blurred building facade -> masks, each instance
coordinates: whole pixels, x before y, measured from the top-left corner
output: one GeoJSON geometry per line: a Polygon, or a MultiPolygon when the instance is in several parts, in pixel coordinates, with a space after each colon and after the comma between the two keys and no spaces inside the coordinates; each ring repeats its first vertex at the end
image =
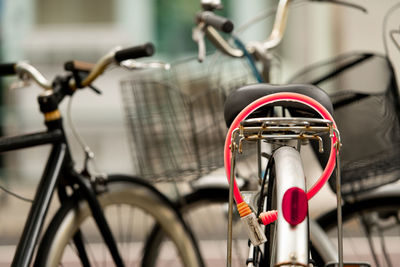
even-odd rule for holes
{"type": "MultiPolygon", "coordinates": [[[[93,61],[117,45],[126,46],[134,45],[150,41],[154,42],[158,51],[155,58],[172,61],[196,54],[196,46],[191,39],[191,31],[195,13],[201,8],[198,0],[178,0],[174,1],[156,0],[34,0],[1,0],[1,16],[2,56],[4,61],[28,60],[35,65],[50,79],[62,71],[62,62],[73,59],[93,61]]],[[[288,30],[281,45],[277,51],[280,64],[280,73],[279,81],[284,81],[302,66],[345,51],[362,50],[383,52],[382,33],[382,22],[384,15],[395,1],[387,0],[384,5],[375,1],[367,1],[355,0],[354,3],[367,6],[368,14],[350,8],[318,3],[305,3],[295,4],[289,13],[288,30]]],[[[74,100],[72,116],[78,130],[96,154],[101,171],[111,171],[134,172],[130,163],[129,147],[119,86],[119,80],[129,78],[129,72],[123,70],[115,69],[102,76],[96,84],[103,92],[103,96],[98,96],[87,90],[78,93],[74,100]]],[[[36,97],[41,90],[33,85],[28,88],[4,92],[3,124],[7,134],[15,134],[42,129],[42,118],[37,106],[36,97]]],[[[39,179],[48,148],[40,148],[7,154],[6,163],[8,176],[19,177],[21,182],[26,181],[35,184],[39,179]]],[[[229,0],[224,2],[225,8],[222,13],[232,19],[237,27],[243,24],[266,9],[272,10],[278,1],[252,0],[229,0]]],[[[270,31],[274,16],[253,24],[241,36],[244,41],[265,39],[270,31]]],[[[76,156],[81,161],[83,156],[75,140],[71,139],[76,156]]]]}

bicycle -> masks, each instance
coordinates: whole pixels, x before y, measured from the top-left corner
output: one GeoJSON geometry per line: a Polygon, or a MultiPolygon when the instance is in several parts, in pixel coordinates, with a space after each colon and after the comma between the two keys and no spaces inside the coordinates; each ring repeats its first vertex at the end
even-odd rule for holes
{"type": "MultiPolygon", "coordinates": [[[[347,202],[343,206],[345,214],[343,219],[350,222],[353,219],[359,218],[363,221],[361,225],[365,230],[371,251],[372,258],[370,260],[379,266],[379,261],[377,256],[377,252],[376,244],[372,244],[374,240],[377,243],[382,243],[381,246],[384,262],[389,266],[391,266],[391,262],[390,257],[386,250],[384,241],[383,231],[397,226],[398,210],[396,205],[390,204],[394,199],[398,197],[398,190],[381,190],[377,192],[372,192],[361,197],[357,196],[351,201],[346,197],[347,202]],[[372,233],[375,229],[378,237],[373,240],[372,233]],[[368,210],[367,206],[371,206],[371,210],[368,210]],[[394,224],[389,222],[394,220],[394,224]],[[389,194],[385,197],[385,193],[389,194]]],[[[343,192],[360,193],[364,192],[397,180],[396,169],[390,168],[386,170],[382,169],[389,163],[390,167],[397,162],[395,158],[392,162],[388,161],[382,154],[383,157],[376,158],[367,162],[375,161],[373,170],[369,170],[368,176],[361,178],[354,177],[354,173],[358,173],[361,176],[360,171],[366,173],[368,169],[366,164],[362,165],[359,162],[358,168],[355,169],[357,162],[348,164],[343,171],[348,170],[346,173],[345,180],[347,187],[343,187],[343,192]],[[349,178],[353,179],[354,183],[353,187],[349,187],[347,183],[351,184],[351,181],[347,182],[349,178]],[[368,179],[372,181],[361,185],[363,179],[368,179]],[[379,175],[386,175],[386,178],[378,179],[379,175]],[[377,181],[372,182],[373,178],[377,181]],[[348,172],[353,169],[352,173],[348,172]]],[[[383,97],[380,103],[385,105],[385,113],[384,120],[381,120],[381,123],[388,120],[388,118],[393,118],[393,126],[388,125],[389,133],[394,132],[390,129],[396,129],[398,122],[398,114],[398,106],[396,84],[392,85],[394,78],[393,71],[389,62],[387,63],[383,62],[383,71],[388,73],[388,82],[381,85],[388,90],[375,95],[368,92],[366,95],[348,92],[346,98],[342,95],[338,94],[335,97],[340,100],[334,103],[337,108],[349,105],[351,110],[351,104],[360,105],[357,101],[365,97],[370,100],[364,100],[364,102],[373,101],[373,97],[378,98],[383,97]],[[385,68],[387,64],[389,68],[385,68]]],[[[349,59],[346,66],[346,64],[332,70],[331,73],[325,73],[321,76],[311,81],[319,81],[311,84],[319,84],[321,82],[328,80],[331,82],[332,77],[357,64],[368,58],[371,61],[376,61],[376,57],[367,54],[359,57],[349,59]]],[[[317,221],[327,230],[332,229],[334,218],[334,210],[320,217],[317,221]]],[[[266,50],[275,44],[270,38],[267,42],[254,49],[255,50],[262,48],[266,50]],[[270,40],[271,42],[267,44],[270,40]]],[[[207,29],[206,30],[206,34],[212,35],[211,40],[224,41],[218,36],[214,36],[217,32],[207,29]]],[[[240,54],[240,50],[233,50],[233,48],[223,50],[223,52],[232,56],[240,54]]],[[[283,31],[274,27],[275,33],[278,39],[282,37],[283,31]]],[[[392,152],[387,153],[388,158],[397,153],[396,147],[394,147],[392,152]]],[[[375,118],[381,117],[380,113],[374,114],[372,113],[370,117],[375,118]]],[[[227,43],[222,44],[218,44],[217,47],[222,48],[227,47],[227,43]]],[[[346,120],[339,119],[339,125],[342,120],[344,126],[346,120]]],[[[262,53],[256,51],[256,56],[262,55],[262,53]]],[[[327,160],[323,157],[320,157],[321,161],[327,160]]],[[[275,26],[280,24],[276,21],[275,21],[275,26]]],[[[346,132],[346,137],[351,136],[346,132]]],[[[347,122],[351,121],[347,117],[347,122]]],[[[390,149],[390,145],[385,147],[390,149]]],[[[365,261],[365,256],[361,259],[365,261]]],[[[361,10],[364,8],[356,7],[361,10]]],[[[279,6],[277,12],[279,14],[279,6]]],[[[281,14],[285,12],[281,10],[281,14]]],[[[264,60],[268,59],[264,56],[264,60]]],[[[341,114],[349,114],[349,112],[341,114]]],[[[333,82],[331,85],[335,85],[333,82]]],[[[395,136],[394,140],[397,140],[395,136]]],[[[366,138],[369,140],[367,135],[366,138]]]]}
{"type": "MultiPolygon", "coordinates": [[[[144,45],[123,49],[114,49],[104,56],[95,65],[76,61],[67,62],[64,67],[69,73],[57,77],[50,83],[36,68],[25,62],[6,64],[0,64],[0,75],[17,75],[25,83],[32,80],[45,90],[38,96],[40,111],[44,116],[45,131],[29,134],[0,138],[0,152],[50,144],[52,148],[41,179],[36,191],[27,220],[13,259],[12,266],[38,266],[57,266],[61,264],[75,264],[79,262],[84,266],[90,266],[98,261],[103,265],[109,263],[118,266],[140,263],[141,252],[138,246],[147,235],[143,225],[159,224],[168,235],[174,248],[185,266],[202,266],[198,254],[198,250],[191,233],[175,206],[153,186],[140,178],[127,175],[103,175],[95,174],[89,170],[89,164],[94,157],[88,147],[84,147],[86,157],[82,171],[75,170],[72,156],[69,150],[69,143],[65,133],[68,128],[64,127],[59,105],[66,97],[74,95],[78,89],[89,87],[98,92],[92,85],[93,81],[111,65],[121,65],[130,69],[151,67],[155,65],[137,62],[132,59],[153,55],[154,46],[149,43],[144,45]],[[55,191],[57,191],[60,207],[41,238],[42,230],[49,206],[55,191]],[[75,255],[77,260],[70,260],[75,255]]],[[[165,65],[156,64],[159,68],[165,65]]]]}
{"type": "MultiPolygon", "coordinates": [[[[228,24],[230,23],[226,24],[226,19],[222,19],[214,16],[208,12],[207,14],[204,14],[204,18],[205,17],[211,21],[210,23],[217,23],[221,29],[225,27],[222,25],[230,25],[228,24]]],[[[329,100],[326,100],[327,96],[325,94],[322,98],[325,103],[329,103],[329,100]]],[[[308,91],[313,91],[309,89],[308,89],[308,91]]],[[[157,238],[156,238],[156,240],[160,240],[157,238]]],[[[202,45],[199,46],[202,47],[202,45]]],[[[185,204],[186,203],[182,204],[185,205],[185,204]]],[[[329,106],[328,104],[327,106],[329,106]]],[[[175,124],[174,126],[176,126],[175,124]]],[[[185,207],[184,205],[183,207],[185,207]]],[[[157,242],[159,241],[155,241],[157,242]]],[[[157,248],[157,245],[156,246],[157,248]]],[[[307,260],[308,262],[308,259],[307,260]]]]}
{"type": "MultiPolygon", "coordinates": [[[[220,183],[205,183],[208,175],[219,173],[223,163],[223,146],[226,129],[223,113],[223,104],[227,96],[238,84],[245,85],[253,80],[248,69],[244,69],[248,64],[243,61],[211,56],[202,65],[198,64],[197,59],[191,58],[172,63],[169,72],[157,70],[145,70],[141,72],[135,72],[121,83],[124,104],[130,139],[132,160],[137,175],[156,183],[163,182],[163,188],[181,209],[183,217],[193,231],[207,266],[221,265],[225,258],[219,252],[225,244],[225,231],[219,230],[226,226],[223,222],[227,213],[227,191],[222,173],[220,183]]],[[[152,238],[148,239],[146,252],[144,256],[144,266],[150,266],[160,248],[162,238],[157,236],[155,229],[152,238]]],[[[247,238],[241,227],[236,227],[241,238],[247,238]]]]}
{"type": "MultiPolygon", "coordinates": [[[[399,194],[397,190],[381,191],[374,191],[358,198],[351,202],[346,199],[343,205],[343,218],[345,229],[350,223],[350,227],[360,216],[360,213],[369,214],[364,218],[372,218],[373,220],[368,219],[364,222],[369,222],[369,226],[376,226],[377,219],[382,220],[387,223],[388,220],[395,219],[398,213],[398,207],[395,203],[399,202],[399,194]],[[391,216],[381,216],[382,213],[391,216]]],[[[206,207],[212,204],[216,205],[221,204],[222,215],[218,218],[226,220],[226,204],[227,188],[221,188],[220,186],[204,185],[200,185],[200,187],[194,187],[192,192],[184,196],[178,202],[181,206],[185,217],[189,217],[188,221],[195,222],[198,217],[196,209],[202,214],[201,210],[206,210],[206,207]],[[189,209],[188,207],[194,207],[189,209]],[[193,215],[193,219],[190,219],[193,215]]],[[[337,261],[337,254],[335,250],[330,244],[331,240],[326,236],[315,222],[310,220],[312,247],[314,257],[321,266],[330,261],[337,261]],[[313,236],[318,231],[320,233],[313,236]]],[[[325,230],[329,230],[335,225],[331,222],[336,222],[335,211],[329,211],[316,220],[325,230]]],[[[225,53],[231,56],[243,56],[243,51],[231,47],[226,43],[221,44],[217,43],[217,47],[221,47],[226,49],[225,53]]],[[[206,30],[206,34],[210,35],[212,40],[224,41],[220,37],[216,36],[211,26],[203,30],[206,30]]],[[[360,258],[351,260],[365,261],[365,254],[360,258]]],[[[150,243],[149,247],[153,246],[157,247],[156,242],[150,243]]],[[[242,263],[245,262],[245,258],[237,260],[242,263]]],[[[353,6],[360,10],[365,10],[361,7],[353,6]]],[[[199,237],[204,230],[199,229],[199,237]]],[[[374,250],[370,253],[376,258],[374,250]]],[[[369,262],[373,262],[374,258],[370,258],[369,262]]],[[[267,68],[263,73],[269,73],[267,68]]],[[[276,10],[268,13],[275,14],[276,10]]],[[[375,264],[378,264],[375,258],[375,264]]],[[[218,224],[214,223],[214,227],[218,224]]],[[[196,232],[196,228],[192,229],[196,232]]],[[[368,235],[366,239],[370,239],[368,235]]]]}
{"type": "MultiPolygon", "coordinates": [[[[399,196],[396,193],[395,196],[386,198],[382,195],[378,196],[375,194],[371,194],[365,198],[367,199],[361,199],[357,200],[357,203],[347,202],[344,205],[344,214],[345,212],[344,219],[350,221],[351,218],[355,218],[359,217],[358,212],[351,212],[351,210],[364,210],[368,205],[368,203],[389,203],[395,198],[399,196]]],[[[326,248],[326,243],[330,241],[325,239],[325,242],[318,241],[318,239],[314,239],[312,243],[317,243],[319,249],[319,253],[323,255],[325,259],[325,262],[331,260],[331,261],[335,259],[329,251],[329,250],[333,248],[326,248]],[[324,246],[323,250],[320,246],[324,246]]],[[[235,55],[243,55],[243,53],[239,50],[231,48],[225,43],[218,43],[217,47],[227,49],[223,52],[232,56],[235,55]]],[[[212,36],[211,37],[212,40],[218,40],[222,42],[223,39],[214,36],[214,32],[211,27],[208,27],[205,32],[212,36]]],[[[383,206],[375,205],[371,206],[377,209],[396,209],[396,207],[383,206]]],[[[334,212],[331,212],[324,216],[327,217],[332,221],[334,212]]],[[[325,219],[326,220],[319,220],[322,224],[323,227],[327,227],[327,221],[330,221],[325,219]],[[325,223],[322,222],[325,221],[325,223]]],[[[207,196],[205,194],[203,199],[199,199],[199,203],[207,200],[207,196]]],[[[374,209],[369,212],[374,213],[374,209]]],[[[202,189],[204,193],[205,192],[204,188],[202,189]]],[[[311,226],[315,228],[317,226],[311,226]]],[[[363,8],[358,8],[361,10],[363,8]]],[[[312,232],[316,231],[314,229],[312,232]]],[[[195,193],[192,194],[195,195],[195,193]]]]}

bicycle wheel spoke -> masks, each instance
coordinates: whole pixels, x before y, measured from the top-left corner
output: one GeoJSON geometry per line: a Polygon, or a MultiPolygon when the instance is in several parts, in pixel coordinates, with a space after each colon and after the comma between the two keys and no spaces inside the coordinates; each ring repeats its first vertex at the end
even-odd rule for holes
{"type": "Polygon", "coordinates": [[[130,264],[131,260],[130,259],[130,255],[131,247],[133,242],[132,237],[133,236],[132,232],[133,226],[133,222],[132,222],[134,217],[133,214],[135,210],[136,209],[130,208],[129,211],[129,216],[127,229],[128,233],[126,234],[128,237],[128,245],[126,248],[126,263],[130,265],[128,266],[132,266],[130,264]]]}
{"type": "MultiPolygon", "coordinates": [[[[88,241],[84,235],[82,235],[83,243],[86,244],[84,243],[88,244],[85,246],[89,252],[88,255],[89,253],[89,258],[93,259],[92,260],[92,263],[94,263],[94,266],[98,267],[99,266],[97,261],[95,260],[96,258],[95,253],[93,249],[92,244],[89,242],[88,241]]],[[[106,253],[102,253],[105,255],[106,255],[106,253]]]]}
{"type": "Polygon", "coordinates": [[[104,246],[102,246],[102,256],[103,254],[102,258],[103,257],[101,265],[103,266],[101,267],[104,267],[106,262],[107,262],[107,252],[104,246]]]}
{"type": "Polygon", "coordinates": [[[118,240],[120,240],[121,244],[123,244],[124,238],[122,231],[122,227],[121,210],[121,205],[116,205],[115,210],[115,214],[117,222],[117,226],[118,240]]]}

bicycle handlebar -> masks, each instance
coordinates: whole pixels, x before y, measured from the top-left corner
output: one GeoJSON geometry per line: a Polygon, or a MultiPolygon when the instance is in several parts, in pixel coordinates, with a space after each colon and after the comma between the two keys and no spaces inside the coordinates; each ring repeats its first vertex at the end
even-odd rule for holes
{"type": "Polygon", "coordinates": [[[120,50],[115,53],[114,59],[119,63],[122,61],[130,59],[134,59],[142,57],[148,57],[153,55],[155,51],[154,45],[151,43],[147,43],[142,45],[129,48],[120,50]]]}
{"type": "Polygon", "coordinates": [[[71,61],[69,61],[64,64],[64,69],[68,71],[80,70],[81,71],[89,72],[94,68],[94,64],[88,62],[73,60],[71,61]]]}
{"type": "MultiPolygon", "coordinates": [[[[223,18],[231,23],[229,20],[214,14],[211,11],[205,11],[196,15],[196,21],[199,26],[202,22],[206,24],[204,28],[204,31],[208,39],[212,42],[214,46],[222,52],[230,56],[235,57],[241,57],[245,55],[242,50],[233,47],[217,32],[215,28],[221,29],[223,18]],[[207,21],[211,21],[214,23],[207,23],[207,21]],[[215,19],[216,16],[219,19],[215,19]],[[209,15],[213,14],[213,16],[209,15]]],[[[261,54],[265,54],[266,50],[276,47],[280,42],[283,36],[286,24],[289,3],[293,0],[280,0],[278,6],[276,13],[275,21],[270,35],[266,41],[262,42],[252,42],[246,47],[249,52],[253,53],[257,51],[261,54]]],[[[232,31],[233,29],[233,23],[232,25],[232,31]]]]}
{"type": "Polygon", "coordinates": [[[50,90],[52,89],[51,82],[44,77],[35,67],[26,62],[19,62],[15,64],[15,74],[19,75],[22,80],[26,80],[30,78],[31,78],[41,87],[46,90],[50,90]]]}
{"type": "Polygon", "coordinates": [[[202,11],[204,12],[199,12],[196,16],[196,20],[199,25],[200,22],[204,22],[207,25],[211,26],[217,29],[226,33],[231,33],[233,30],[234,26],[232,22],[228,19],[224,17],[216,15],[211,11],[202,11]]]}
{"type": "MultiPolygon", "coordinates": [[[[111,51],[102,57],[97,63],[93,65],[76,61],[67,62],[65,67],[67,68],[76,66],[75,67],[89,72],[88,76],[79,84],[79,87],[84,87],[88,86],[99,76],[100,76],[109,65],[115,62],[119,64],[124,60],[133,59],[141,57],[145,57],[153,55],[154,51],[154,46],[150,43],[145,43],[147,44],[124,49],[118,48],[111,51]],[[67,65],[72,64],[74,65],[67,65]]],[[[32,79],[41,87],[46,90],[52,90],[52,83],[47,79],[33,66],[26,62],[18,62],[16,63],[10,63],[0,64],[0,76],[11,75],[19,75],[22,80],[32,79]]],[[[77,85],[75,80],[71,79],[69,85],[72,90],[76,90],[77,85]]]]}
{"type": "MultiPolygon", "coordinates": [[[[275,19],[272,30],[269,36],[265,41],[261,42],[251,42],[247,44],[246,49],[251,53],[255,53],[261,57],[269,50],[276,47],[281,41],[285,32],[286,24],[288,13],[289,5],[294,0],[280,0],[278,6],[276,10],[276,14],[275,19]]],[[[233,47],[213,28],[214,25],[210,24],[203,29],[207,37],[214,45],[218,49],[222,52],[230,56],[235,57],[241,57],[245,54],[241,50],[233,47]]],[[[340,0],[309,0],[311,1],[332,3],[354,8],[366,13],[368,11],[361,6],[355,4],[349,3],[344,2],[340,0]]],[[[208,12],[212,13],[211,11],[206,11],[202,13],[208,12]]],[[[201,22],[197,20],[198,25],[201,22]]]]}
{"type": "Polygon", "coordinates": [[[261,44],[262,47],[264,51],[271,49],[275,47],[279,44],[282,39],[286,26],[287,17],[289,4],[292,0],[280,0],[277,9],[274,23],[273,28],[267,40],[261,44]]]}
{"type": "Polygon", "coordinates": [[[17,74],[16,73],[15,66],[17,64],[13,63],[3,63],[1,64],[0,65],[0,76],[13,75],[17,74]]]}
{"type": "MultiPolygon", "coordinates": [[[[95,64],[93,68],[85,79],[81,82],[80,87],[85,87],[91,84],[97,77],[103,73],[107,66],[114,62],[120,63],[125,60],[138,58],[143,57],[151,56],[154,52],[154,46],[150,43],[146,43],[146,44],[129,48],[123,49],[117,49],[110,52],[104,56],[95,64]]],[[[76,83],[72,79],[70,85],[72,89],[76,89],[76,83]]]]}

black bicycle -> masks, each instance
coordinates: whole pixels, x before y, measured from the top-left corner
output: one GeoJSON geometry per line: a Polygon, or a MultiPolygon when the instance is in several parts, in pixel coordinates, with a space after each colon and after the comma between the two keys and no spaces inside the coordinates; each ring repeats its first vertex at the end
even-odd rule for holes
{"type": "Polygon", "coordinates": [[[109,264],[119,266],[140,264],[143,251],[142,245],[149,232],[146,227],[151,229],[154,224],[159,224],[168,235],[173,246],[166,257],[160,256],[160,260],[166,261],[170,258],[180,257],[183,266],[200,266],[197,248],[190,231],[182,219],[174,205],[163,195],[151,185],[142,179],[125,175],[95,175],[90,172],[88,166],[92,154],[87,150],[83,171],[76,170],[67,139],[59,106],[66,97],[74,95],[78,89],[91,87],[96,90],[91,84],[110,65],[114,64],[134,67],[139,65],[132,59],[152,55],[154,51],[152,43],[130,48],[113,50],[102,58],[95,65],[82,64],[82,62],[72,61],[65,64],[67,74],[57,77],[50,83],[38,70],[28,63],[0,64],[0,75],[18,75],[21,80],[33,80],[45,90],[38,97],[40,111],[44,116],[44,122],[47,129],[41,132],[10,137],[1,137],[0,142],[0,151],[4,152],[19,149],[50,144],[52,148],[36,193],[11,266],[47,266],[69,265],[79,263],[84,266],[95,266],[109,264]],[[49,206],[55,191],[57,191],[60,207],[42,236],[42,230],[49,206]]]}

